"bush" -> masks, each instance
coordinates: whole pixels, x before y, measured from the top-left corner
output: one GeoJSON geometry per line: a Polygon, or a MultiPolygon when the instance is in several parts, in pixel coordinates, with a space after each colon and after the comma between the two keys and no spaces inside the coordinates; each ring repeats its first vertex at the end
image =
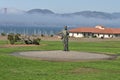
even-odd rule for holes
{"type": "Polygon", "coordinates": [[[32,44],[34,43],[30,40],[24,40],[25,44],[32,44]]]}
{"type": "Polygon", "coordinates": [[[44,37],[44,34],[41,34],[41,37],[44,37]]]}
{"type": "Polygon", "coordinates": [[[95,35],[93,36],[91,37],[93,38],[97,38],[97,36],[95,35]]]}
{"type": "Polygon", "coordinates": [[[15,37],[15,42],[20,41],[18,40],[22,40],[19,38],[20,34],[16,34],[15,37]]]}
{"type": "Polygon", "coordinates": [[[8,35],[8,39],[10,42],[10,44],[13,44],[18,41],[22,39],[19,38],[20,34],[9,33],[11,34],[8,35]]]}
{"type": "Polygon", "coordinates": [[[10,44],[14,44],[15,42],[14,34],[12,33],[11,32],[8,36],[8,40],[10,41],[10,44]]]}
{"type": "Polygon", "coordinates": [[[33,44],[37,45],[41,45],[40,44],[41,39],[39,38],[35,39],[33,39],[33,44]]]}
{"type": "Polygon", "coordinates": [[[25,44],[31,44],[40,45],[40,43],[41,39],[39,38],[25,38],[24,40],[25,44]]]}
{"type": "Polygon", "coordinates": [[[53,37],[55,35],[50,35],[50,37],[53,37]]]}
{"type": "Polygon", "coordinates": [[[6,36],[6,33],[1,33],[2,36],[6,36]]]}

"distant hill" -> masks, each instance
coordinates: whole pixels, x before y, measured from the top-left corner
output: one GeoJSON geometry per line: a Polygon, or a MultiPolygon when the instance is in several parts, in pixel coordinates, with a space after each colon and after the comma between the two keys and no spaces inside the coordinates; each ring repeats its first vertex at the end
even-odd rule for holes
{"type": "Polygon", "coordinates": [[[55,13],[50,10],[46,9],[33,9],[28,11],[27,12],[27,13],[32,14],[53,14],[55,13]]]}
{"type": "Polygon", "coordinates": [[[73,13],[61,14],[64,16],[81,16],[89,18],[94,18],[107,19],[116,19],[120,18],[120,13],[108,13],[104,12],[92,11],[80,11],[82,12],[77,12],[73,13]]]}
{"type": "Polygon", "coordinates": [[[64,13],[62,14],[56,13],[48,9],[32,9],[26,12],[29,14],[54,14],[60,16],[68,17],[73,16],[82,16],[88,18],[94,18],[107,19],[116,19],[120,18],[120,13],[108,13],[104,12],[92,11],[83,11],[71,13],[64,13]]]}
{"type": "Polygon", "coordinates": [[[120,12],[116,12],[118,13],[112,13],[113,16],[117,18],[120,18],[120,12]]]}
{"type": "Polygon", "coordinates": [[[72,14],[77,15],[81,15],[85,17],[89,17],[98,18],[110,19],[115,18],[112,14],[103,12],[91,11],[82,11],[80,12],[76,12],[72,14]]]}

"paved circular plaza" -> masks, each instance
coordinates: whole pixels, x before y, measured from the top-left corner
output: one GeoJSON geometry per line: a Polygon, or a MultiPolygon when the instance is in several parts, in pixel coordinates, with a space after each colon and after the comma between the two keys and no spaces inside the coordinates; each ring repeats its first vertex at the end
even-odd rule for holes
{"type": "Polygon", "coordinates": [[[41,60],[56,61],[82,61],[85,60],[83,61],[88,60],[105,60],[112,59],[115,57],[113,56],[103,54],[91,53],[85,52],[71,51],[30,51],[28,52],[22,52],[14,53],[13,55],[17,56],[21,56],[25,57],[34,58],[41,60]]]}

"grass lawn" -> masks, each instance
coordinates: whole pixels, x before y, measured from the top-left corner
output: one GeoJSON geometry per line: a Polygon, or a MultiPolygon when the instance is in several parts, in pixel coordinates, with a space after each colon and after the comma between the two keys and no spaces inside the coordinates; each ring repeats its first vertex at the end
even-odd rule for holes
{"type": "MultiPolygon", "coordinates": [[[[73,62],[53,62],[36,60],[21,58],[23,57],[17,57],[9,55],[10,53],[15,52],[24,51],[43,50],[59,50],[63,49],[62,44],[61,42],[57,41],[42,41],[40,46],[29,46],[21,47],[23,46],[13,47],[3,47],[9,42],[5,41],[0,41],[0,80],[120,80],[120,57],[119,57],[115,60],[109,60],[95,61],[91,61],[73,62]]],[[[111,54],[120,55],[120,41],[106,41],[102,42],[70,42],[69,47],[70,45],[70,50],[78,51],[91,52],[102,53],[107,54],[111,54]]]]}

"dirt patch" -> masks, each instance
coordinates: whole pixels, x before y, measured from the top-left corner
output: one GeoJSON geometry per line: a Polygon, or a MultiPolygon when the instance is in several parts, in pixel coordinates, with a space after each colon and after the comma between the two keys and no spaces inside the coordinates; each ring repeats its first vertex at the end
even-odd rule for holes
{"type": "Polygon", "coordinates": [[[12,45],[9,44],[4,46],[9,47],[20,47],[31,46],[37,46],[39,45],[34,45],[32,44],[28,45],[24,44],[20,44],[16,45],[18,44],[12,45]]]}
{"type": "Polygon", "coordinates": [[[0,40],[7,40],[7,36],[1,36],[0,34],[0,40]]]}
{"type": "Polygon", "coordinates": [[[9,44],[1,46],[0,47],[3,48],[9,48],[14,47],[12,48],[17,47],[21,47],[34,46],[39,46],[37,45],[31,45],[21,44],[15,45],[17,44],[14,45],[9,44]]]}
{"type": "Polygon", "coordinates": [[[4,45],[0,45],[0,48],[8,48],[21,47],[28,47],[41,46],[45,46],[46,44],[37,45],[31,44],[30,45],[24,44],[18,44],[10,45],[12,44],[8,44],[4,45]]]}

